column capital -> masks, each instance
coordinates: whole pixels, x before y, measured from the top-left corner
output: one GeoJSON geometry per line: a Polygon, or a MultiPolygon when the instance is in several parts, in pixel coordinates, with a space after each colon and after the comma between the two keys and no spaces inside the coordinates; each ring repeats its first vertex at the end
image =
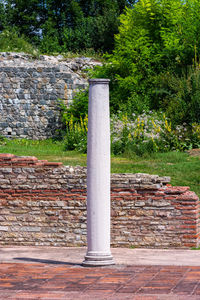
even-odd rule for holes
{"type": "Polygon", "coordinates": [[[110,80],[110,79],[96,78],[92,79],[87,80],[89,81],[89,84],[109,84],[110,80]]]}

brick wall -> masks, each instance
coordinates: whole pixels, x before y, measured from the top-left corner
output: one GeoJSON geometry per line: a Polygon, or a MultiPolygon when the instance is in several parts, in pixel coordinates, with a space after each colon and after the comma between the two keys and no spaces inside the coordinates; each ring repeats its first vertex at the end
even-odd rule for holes
{"type": "MultiPolygon", "coordinates": [[[[0,245],[41,245],[64,246],[86,246],[86,168],[64,166],[60,163],[50,163],[46,161],[40,161],[33,157],[17,157],[11,154],[0,154],[0,245]]],[[[190,191],[188,187],[172,187],[169,183],[170,179],[166,177],[160,177],[156,175],[140,174],[111,174],[111,207],[112,222],[111,245],[115,247],[128,247],[132,246],[141,247],[158,247],[162,248],[175,247],[187,248],[199,246],[199,200],[196,194],[190,191]]]]}

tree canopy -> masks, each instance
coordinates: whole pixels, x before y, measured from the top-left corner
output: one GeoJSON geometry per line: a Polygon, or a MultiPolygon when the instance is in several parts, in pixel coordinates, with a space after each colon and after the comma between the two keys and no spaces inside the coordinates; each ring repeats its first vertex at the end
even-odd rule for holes
{"type": "Polygon", "coordinates": [[[83,49],[88,49],[92,48],[96,51],[112,51],[114,44],[114,36],[118,31],[119,21],[118,17],[123,12],[125,7],[130,7],[136,1],[118,0],[45,0],[8,0],[5,2],[0,3],[0,29],[1,31],[10,27],[14,27],[20,35],[25,35],[32,42],[39,46],[43,52],[79,51],[83,49]]]}
{"type": "Polygon", "coordinates": [[[162,109],[167,111],[173,117],[177,114],[177,122],[186,122],[199,121],[200,117],[200,98],[196,95],[200,95],[199,79],[200,35],[200,2],[197,0],[140,0],[135,4],[134,9],[126,8],[125,12],[120,17],[120,23],[119,32],[115,37],[115,45],[113,53],[109,58],[109,64],[100,71],[100,75],[107,76],[112,78],[111,87],[112,103],[114,110],[123,110],[129,113],[140,112],[151,109],[162,109]]]}

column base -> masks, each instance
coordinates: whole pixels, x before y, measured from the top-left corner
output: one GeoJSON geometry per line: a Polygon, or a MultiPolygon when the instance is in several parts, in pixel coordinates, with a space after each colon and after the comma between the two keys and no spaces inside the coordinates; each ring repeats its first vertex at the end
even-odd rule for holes
{"type": "Polygon", "coordinates": [[[114,265],[115,263],[113,259],[112,255],[108,254],[109,255],[105,255],[99,254],[101,255],[95,254],[89,254],[85,256],[85,259],[82,264],[84,266],[103,266],[114,265]]]}

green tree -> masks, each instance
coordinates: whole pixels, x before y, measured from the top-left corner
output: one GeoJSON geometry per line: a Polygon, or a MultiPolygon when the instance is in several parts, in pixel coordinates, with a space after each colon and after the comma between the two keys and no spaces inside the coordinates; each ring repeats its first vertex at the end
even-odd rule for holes
{"type": "Polygon", "coordinates": [[[0,31],[4,30],[5,28],[7,23],[6,18],[5,6],[4,3],[0,2],[0,31]]]}
{"type": "Polygon", "coordinates": [[[92,48],[98,51],[112,51],[114,43],[114,36],[118,31],[119,20],[118,17],[125,7],[133,5],[134,1],[120,0],[71,0],[67,1],[63,0],[8,0],[0,4],[0,14],[1,18],[0,25],[0,30],[6,29],[6,26],[10,28],[15,27],[20,34],[26,36],[32,42],[40,46],[42,51],[47,52],[56,52],[72,50],[77,52],[83,49],[92,48]]]}
{"type": "Polygon", "coordinates": [[[40,28],[40,27],[42,20],[42,14],[43,8],[42,10],[41,4],[39,0],[26,0],[28,1],[20,0],[7,0],[5,6],[6,13],[8,21],[7,24],[10,27],[15,27],[21,35],[23,34],[31,39],[38,35],[40,28]]]}
{"type": "MultiPolygon", "coordinates": [[[[111,89],[111,101],[115,106],[115,110],[119,109],[126,110],[130,114],[144,110],[164,108],[166,93],[171,92],[169,88],[164,89],[161,83],[164,74],[168,72],[170,74],[175,74],[180,77],[188,71],[188,66],[198,62],[200,47],[200,2],[196,0],[141,0],[135,4],[134,9],[127,8],[124,14],[121,14],[119,32],[115,37],[115,46],[113,54],[109,58],[109,64],[104,69],[104,75],[112,78],[111,89]]],[[[100,72],[101,76],[102,70],[100,72]]]]}

